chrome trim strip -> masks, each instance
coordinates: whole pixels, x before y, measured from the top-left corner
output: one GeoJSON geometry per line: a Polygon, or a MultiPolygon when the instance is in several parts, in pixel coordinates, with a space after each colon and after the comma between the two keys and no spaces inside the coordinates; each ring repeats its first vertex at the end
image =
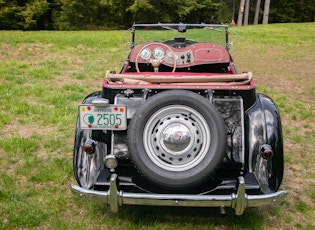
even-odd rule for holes
{"type": "Polygon", "coordinates": [[[108,107],[109,105],[109,100],[105,98],[97,98],[92,101],[92,105],[96,106],[97,107],[108,107]]]}
{"type": "Polygon", "coordinates": [[[275,203],[281,201],[287,193],[287,191],[280,191],[271,194],[255,195],[247,195],[245,191],[245,181],[243,177],[239,177],[239,181],[237,190],[237,194],[233,193],[229,195],[195,195],[173,194],[126,193],[122,191],[117,191],[117,175],[113,174],[110,179],[110,189],[107,191],[100,191],[85,189],[76,185],[71,185],[71,189],[73,193],[79,196],[98,203],[101,202],[109,205],[112,212],[118,212],[119,206],[128,204],[131,205],[142,205],[165,206],[199,207],[230,207],[235,209],[235,215],[242,215],[244,211],[247,207],[257,207],[275,203]]]}
{"type": "Polygon", "coordinates": [[[191,27],[220,27],[227,28],[229,27],[225,24],[208,24],[202,23],[198,24],[190,23],[163,23],[151,24],[147,24],[143,23],[145,24],[133,24],[133,27],[149,27],[166,26],[179,26],[181,25],[191,27]]]}

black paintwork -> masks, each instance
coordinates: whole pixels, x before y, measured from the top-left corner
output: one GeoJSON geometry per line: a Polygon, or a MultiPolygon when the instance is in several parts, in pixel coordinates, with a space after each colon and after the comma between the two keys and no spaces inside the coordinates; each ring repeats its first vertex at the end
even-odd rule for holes
{"type": "Polygon", "coordinates": [[[256,103],[246,112],[245,119],[245,137],[246,159],[249,171],[254,173],[257,177],[261,187],[267,192],[272,192],[277,191],[281,183],[283,175],[283,166],[284,162],[283,155],[283,142],[281,122],[279,113],[277,108],[273,101],[265,95],[259,94],[257,96],[256,103]],[[269,144],[273,150],[273,157],[267,161],[262,159],[260,155],[260,149],[263,144],[269,144]],[[261,163],[267,168],[267,172],[262,172],[261,163]]]}
{"type": "MultiPolygon", "coordinates": [[[[204,184],[201,190],[205,190],[213,189],[212,193],[222,194],[224,189],[232,188],[235,184],[238,176],[243,174],[250,178],[248,186],[253,194],[268,193],[277,191],[281,183],[283,175],[283,146],[281,122],[279,113],[275,104],[269,97],[259,94],[255,95],[255,90],[241,91],[236,92],[222,90],[214,92],[215,97],[222,95],[241,95],[243,99],[245,112],[244,117],[245,152],[244,167],[237,161],[232,161],[225,158],[221,167],[213,177],[209,179],[208,184],[204,184]],[[272,147],[274,154],[270,160],[264,160],[260,154],[260,149],[263,144],[268,144],[272,147]],[[260,169],[262,164],[267,171],[260,169]],[[220,187],[215,189],[216,185],[220,187]]],[[[124,182],[125,186],[131,191],[140,190],[139,186],[148,191],[152,188],[156,191],[151,185],[141,179],[128,160],[120,160],[120,166],[116,171],[122,176],[129,179],[133,183],[124,182]],[[139,185],[134,184],[137,180],[139,185]]],[[[90,104],[94,98],[105,97],[113,103],[115,95],[123,90],[116,90],[104,88],[102,92],[95,92],[86,97],[83,102],[85,104],[90,104]]],[[[93,131],[93,137],[98,141],[105,142],[110,149],[111,144],[109,131],[106,135],[101,131],[93,131]]],[[[110,172],[104,168],[96,184],[96,188],[102,190],[106,190],[108,186],[104,175],[110,175],[110,172]]],[[[142,90],[134,89],[136,95],[142,95],[142,90]]],[[[154,93],[158,93],[163,90],[154,90],[154,93]]],[[[202,94],[204,91],[196,92],[202,94]]]]}
{"type": "MultiPolygon", "coordinates": [[[[280,116],[277,108],[274,102],[267,96],[260,94],[256,94],[255,88],[251,87],[242,90],[232,87],[229,89],[216,89],[206,90],[189,89],[192,91],[207,98],[211,97],[216,99],[225,98],[241,98],[243,103],[243,114],[237,109],[237,119],[243,116],[244,120],[233,121],[233,104],[223,105],[217,102],[217,108],[225,120],[227,131],[228,146],[228,150],[226,156],[217,172],[201,187],[195,190],[187,193],[205,192],[205,194],[231,194],[236,187],[237,179],[240,175],[244,176],[246,183],[246,190],[247,194],[263,194],[272,193],[278,190],[282,180],[284,159],[283,158],[283,140],[280,116]],[[264,159],[261,155],[261,147],[266,144],[272,147],[273,153],[273,157],[269,159],[264,159]],[[239,151],[239,145],[242,144],[242,138],[244,141],[242,148],[244,151],[244,157],[239,151]],[[241,138],[236,135],[243,135],[241,138]]],[[[148,192],[152,191],[157,192],[159,189],[155,187],[148,182],[143,180],[139,175],[128,159],[119,159],[119,166],[115,170],[119,177],[119,185],[121,190],[128,192],[148,192]]],[[[231,57],[231,66],[226,63],[218,63],[214,65],[201,65],[178,69],[175,72],[207,72],[218,73],[237,72],[231,57]]],[[[110,104],[114,104],[114,99],[117,94],[122,94],[125,89],[121,88],[117,89],[109,88],[103,86],[102,91],[93,93],[89,95],[83,100],[83,104],[91,104],[93,99],[102,97],[108,99],[110,104]]],[[[94,141],[105,143],[107,147],[107,154],[111,154],[112,140],[111,135],[113,131],[107,131],[93,130],[91,137],[94,141]]],[[[110,170],[104,168],[100,172],[98,177],[94,184],[94,189],[99,190],[108,190],[109,186],[109,178],[111,174],[110,170]]],[[[138,97],[142,97],[145,92],[148,98],[165,90],[161,88],[149,90],[151,89],[134,88],[133,91],[133,96],[138,97]]],[[[77,125],[74,149],[74,159],[80,154],[79,149],[81,143],[80,134],[81,130],[77,125]]],[[[135,72],[135,63],[130,63],[126,61],[123,66],[121,72],[127,69],[131,72],[135,72]]],[[[169,71],[173,68],[161,65],[159,71],[169,71]]],[[[78,176],[77,167],[74,163],[75,178],[79,181],[78,176]]],[[[125,141],[126,131],[114,131],[120,133],[125,141]]],[[[145,71],[152,71],[152,67],[149,66],[145,71]]],[[[133,27],[143,26],[139,24],[133,27]]],[[[174,24],[167,24],[168,27],[174,24]]]]}

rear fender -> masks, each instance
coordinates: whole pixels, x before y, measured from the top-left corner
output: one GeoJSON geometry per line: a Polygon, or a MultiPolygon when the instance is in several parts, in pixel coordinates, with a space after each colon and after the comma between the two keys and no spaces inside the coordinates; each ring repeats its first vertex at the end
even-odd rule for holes
{"type": "MultiPolygon", "coordinates": [[[[101,130],[81,130],[79,123],[79,118],[76,125],[74,146],[73,159],[73,164],[74,174],[77,181],[80,186],[87,189],[92,188],[97,177],[99,173],[103,168],[103,160],[107,151],[106,138],[107,140],[106,134],[101,130]],[[83,147],[85,142],[90,139],[95,140],[95,151],[90,155],[84,152],[83,147]]],[[[91,104],[94,99],[101,97],[101,92],[94,92],[86,97],[81,104],[91,104]]]]}
{"type": "Polygon", "coordinates": [[[101,93],[101,91],[97,91],[95,92],[94,92],[85,97],[85,98],[82,102],[82,104],[91,104],[93,100],[97,98],[101,98],[102,91],[101,93]]]}
{"type": "MultiPolygon", "coordinates": [[[[101,96],[102,91],[98,91],[93,93],[92,93],[87,96],[86,96],[82,102],[82,104],[91,104],[94,99],[102,97],[101,96]]],[[[79,123],[79,119],[77,119],[75,135],[75,140],[74,149],[76,152],[79,147],[80,143],[80,141],[79,141],[82,130],[80,128],[79,123]]]]}
{"type": "Polygon", "coordinates": [[[263,193],[268,193],[277,191],[281,183],[283,175],[284,160],[283,159],[283,144],[282,129],[280,117],[278,110],[274,102],[269,97],[257,93],[255,105],[248,110],[245,115],[245,135],[246,159],[249,172],[254,173],[263,193]],[[270,145],[273,151],[273,157],[267,160],[262,157],[261,152],[261,147],[265,144],[270,145]]]}

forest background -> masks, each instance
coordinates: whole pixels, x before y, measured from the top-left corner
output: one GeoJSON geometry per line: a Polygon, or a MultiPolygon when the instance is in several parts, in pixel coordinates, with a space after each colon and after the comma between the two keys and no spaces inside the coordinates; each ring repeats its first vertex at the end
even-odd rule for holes
{"type": "MultiPolygon", "coordinates": [[[[0,30],[96,30],[124,28],[129,28],[134,22],[141,23],[174,22],[205,23],[232,23],[237,21],[240,10],[240,3],[244,0],[0,0],[0,30]]],[[[265,12],[264,9],[266,2],[270,3],[270,9],[268,6],[269,22],[270,23],[314,22],[315,16],[315,0],[246,0],[248,8],[248,24],[254,24],[254,14],[258,12],[258,23],[262,23],[263,16],[265,12]],[[257,2],[260,4],[257,12],[257,2]]]]}

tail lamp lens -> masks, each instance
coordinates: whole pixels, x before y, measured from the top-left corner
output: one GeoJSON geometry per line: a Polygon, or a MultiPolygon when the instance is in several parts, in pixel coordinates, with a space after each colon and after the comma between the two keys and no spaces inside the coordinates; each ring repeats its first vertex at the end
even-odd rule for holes
{"type": "Polygon", "coordinates": [[[95,141],[90,139],[85,142],[87,143],[85,143],[83,148],[84,150],[87,154],[91,154],[94,153],[95,149],[95,141]]]}
{"type": "Polygon", "coordinates": [[[263,158],[267,160],[271,158],[273,156],[273,152],[271,146],[267,144],[265,144],[261,147],[260,151],[263,158]]]}

